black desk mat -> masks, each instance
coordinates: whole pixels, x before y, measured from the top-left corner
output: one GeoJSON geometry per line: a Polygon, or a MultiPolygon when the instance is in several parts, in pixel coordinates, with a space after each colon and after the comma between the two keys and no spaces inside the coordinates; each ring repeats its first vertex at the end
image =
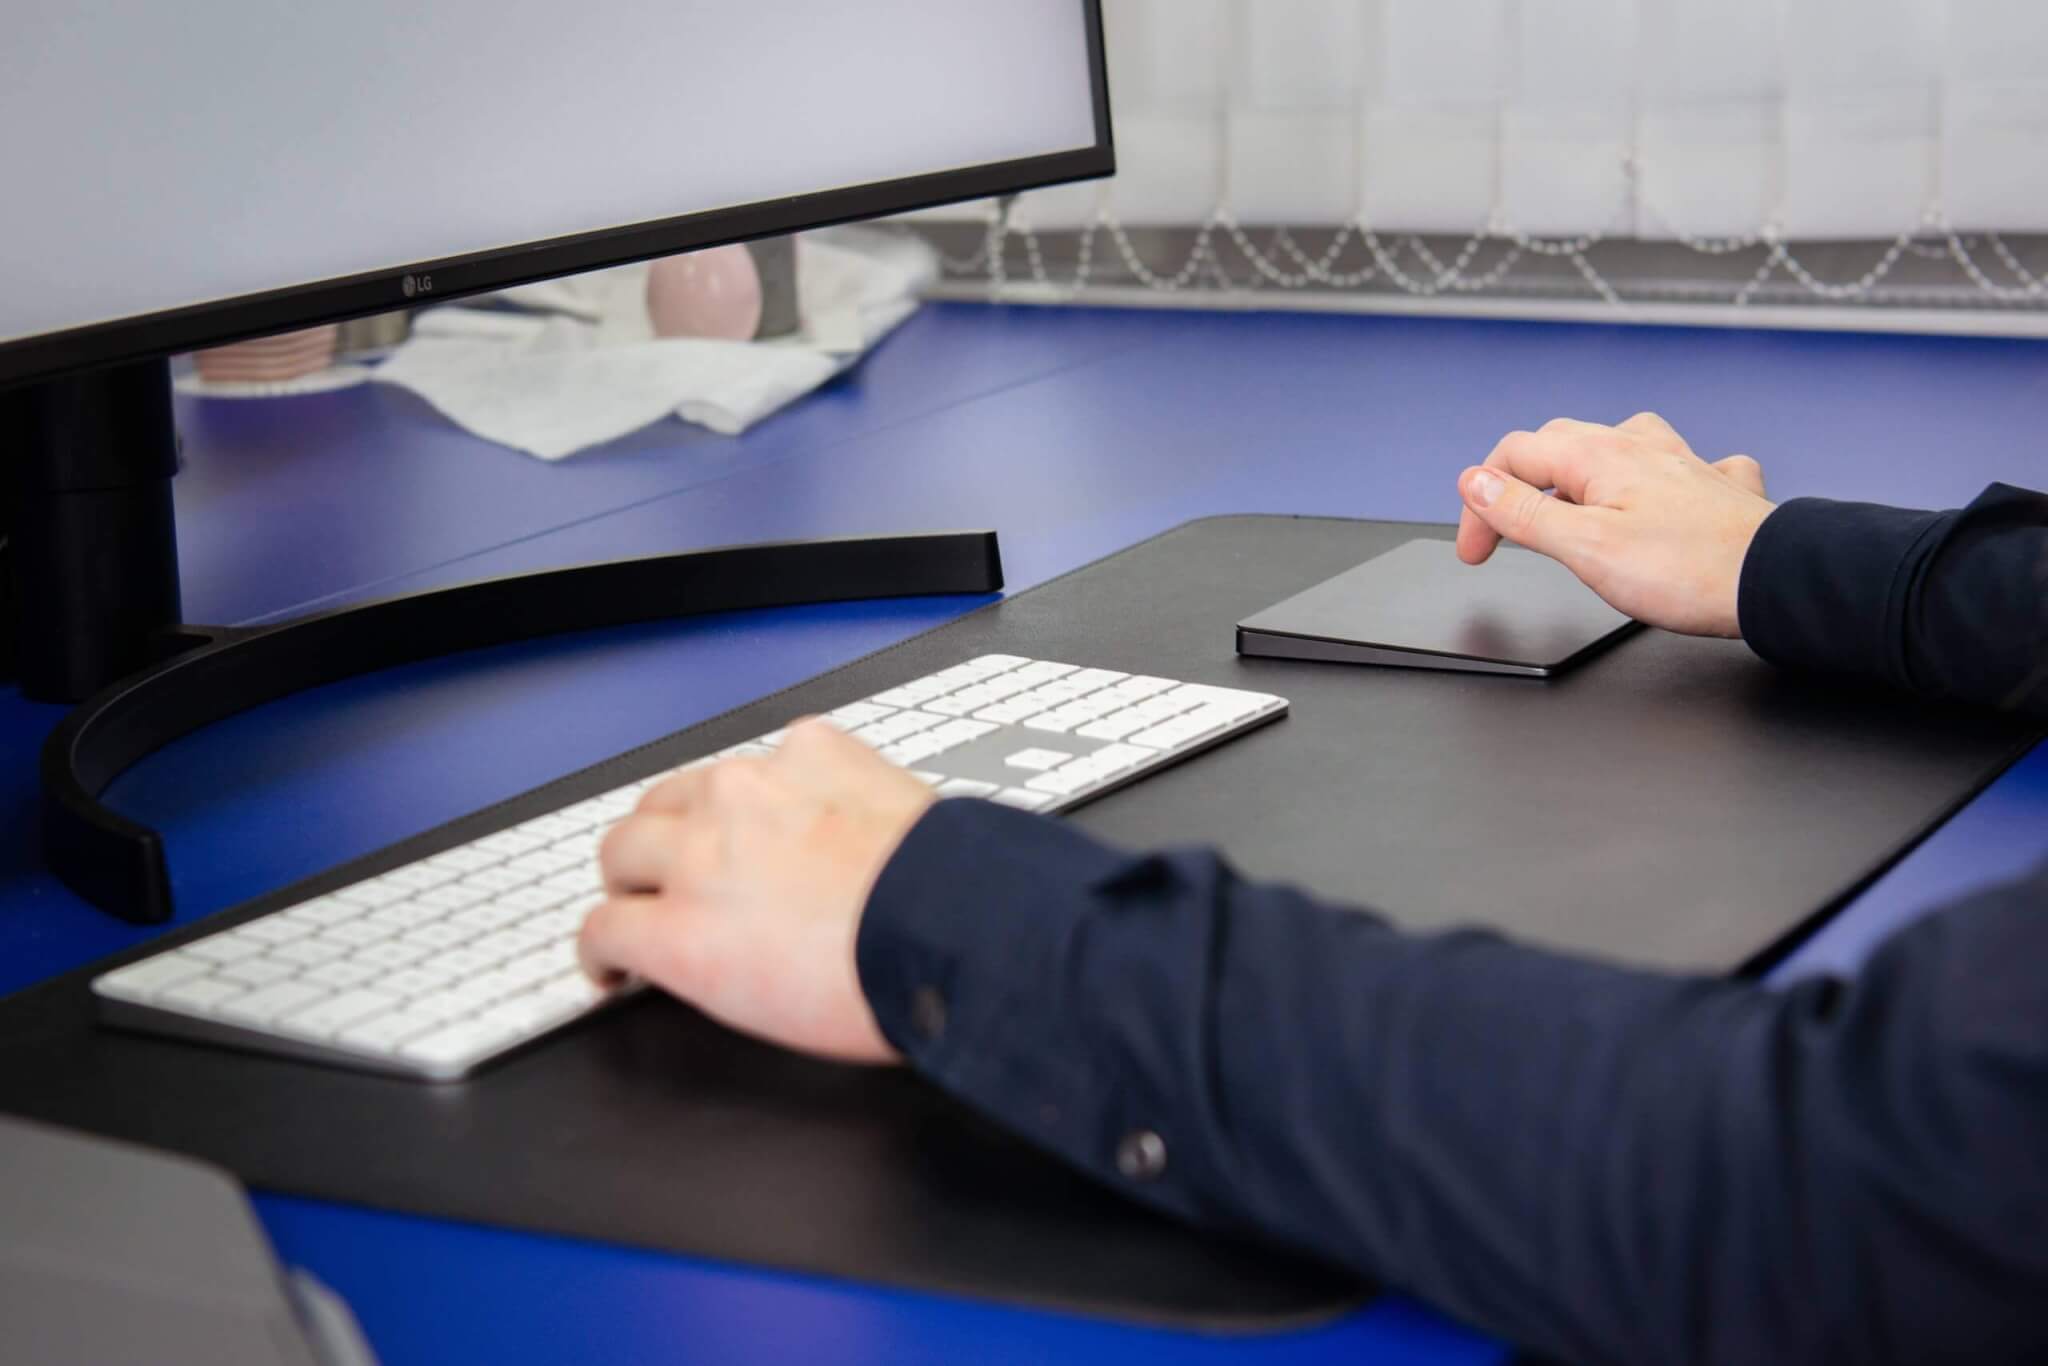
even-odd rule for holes
{"type": "MultiPolygon", "coordinates": [[[[1401,542],[1449,527],[1240,516],[1196,522],[774,697],[206,922],[206,929],[296,900],[983,652],[1002,651],[1269,690],[1293,700],[1287,719],[1074,814],[1080,826],[1129,845],[1214,841],[1246,868],[1379,908],[1413,927],[1480,921],[1532,939],[1638,962],[1724,972],[1754,966],[1852,894],[2021,754],[2040,733],[2027,723],[1777,675],[1738,645],[1643,632],[1559,679],[1547,681],[1236,658],[1231,626],[1246,615],[1401,542]]],[[[1294,1325],[1354,1304],[1367,1292],[1354,1279],[1265,1248],[1196,1235],[1141,1210],[997,1132],[908,1075],[819,1065],[736,1038],[670,1001],[646,998],[578,1027],[460,1086],[438,1088],[96,1029],[84,982],[102,963],[0,1002],[0,1109],[211,1158],[260,1188],[868,1281],[1156,1322],[1246,1331],[1294,1325]]]]}

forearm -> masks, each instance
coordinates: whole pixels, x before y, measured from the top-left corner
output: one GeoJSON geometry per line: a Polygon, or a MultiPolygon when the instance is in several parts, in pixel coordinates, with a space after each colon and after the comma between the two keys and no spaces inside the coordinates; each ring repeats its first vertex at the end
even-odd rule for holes
{"type": "Polygon", "coordinates": [[[1404,936],[1371,917],[1242,883],[1204,853],[1126,859],[1050,823],[948,803],[914,833],[908,859],[885,874],[861,944],[862,978],[891,1039],[935,1081],[1102,1179],[1187,1218],[1279,1237],[1404,1287],[1516,1343],[1587,1360],[1754,1360],[1910,1348],[1907,1331],[1969,1331],[1913,1317],[1913,1307],[1859,1308],[1894,1275],[1911,1274],[1920,1302],[2011,1334],[2012,1283],[1940,1250],[1955,1231],[1911,1179],[1925,1136],[1872,1132],[1855,1114],[1857,1077],[1882,1091],[1900,1062],[1853,1031],[1911,1028],[1926,1007],[1894,983],[1890,1017],[1823,983],[1782,998],[1742,985],[1633,972],[1515,946],[1482,934],[1404,936]],[[928,987],[947,1001],[945,1029],[928,1036],[906,1004],[928,987]],[[972,870],[992,889],[984,905],[942,894],[972,870]],[[1164,1171],[1133,1161],[1132,1135],[1158,1135],[1164,1171]],[[1866,1239],[1892,1239],[1874,1258],[1866,1239]]]}
{"type": "Polygon", "coordinates": [[[1932,513],[1814,499],[1795,499],[1778,508],[1760,527],[1745,558],[1740,581],[1739,612],[1742,633],[1762,657],[1788,667],[1869,678],[1926,695],[2048,715],[2048,496],[1996,484],[1966,510],[1932,513]]]}

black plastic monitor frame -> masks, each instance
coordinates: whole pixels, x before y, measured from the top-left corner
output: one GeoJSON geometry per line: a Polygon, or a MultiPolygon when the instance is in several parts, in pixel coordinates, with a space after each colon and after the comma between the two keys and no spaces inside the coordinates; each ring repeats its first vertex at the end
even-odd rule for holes
{"type": "Polygon", "coordinates": [[[484,293],[519,285],[683,252],[1112,175],[1115,162],[1100,0],[1072,0],[1086,10],[1096,141],[1087,148],[731,207],[454,256],[74,328],[0,344],[0,388],[234,341],[484,293]]]}
{"type": "Polygon", "coordinates": [[[930,594],[989,594],[1003,585],[993,531],[701,550],[624,564],[571,567],[360,606],[255,630],[183,626],[170,482],[178,462],[167,357],[174,353],[686,251],[1112,174],[1115,168],[1100,0],[1075,0],[1086,12],[1096,143],[1085,149],[811,194],[437,260],[0,343],[0,476],[13,482],[12,562],[17,663],[24,693],[42,700],[84,701],[47,739],[42,756],[42,846],[51,871],[88,902],[126,920],[161,923],[174,913],[162,837],[106,808],[100,794],[121,771],[170,740],[234,712],[363,671],[537,635],[739,608],[930,594]]]}

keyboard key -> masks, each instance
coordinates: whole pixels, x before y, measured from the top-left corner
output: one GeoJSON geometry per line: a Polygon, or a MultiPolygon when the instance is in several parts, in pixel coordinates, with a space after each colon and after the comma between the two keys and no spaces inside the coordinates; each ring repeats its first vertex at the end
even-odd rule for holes
{"type": "Polygon", "coordinates": [[[330,995],[329,989],[294,980],[274,984],[224,1002],[216,1012],[223,1018],[242,1023],[266,1025],[286,1014],[303,1008],[330,995]]]}
{"type": "Polygon", "coordinates": [[[381,969],[369,963],[352,959],[341,959],[319,965],[306,970],[302,975],[302,980],[338,990],[356,987],[380,975],[381,969]]]}
{"type": "Polygon", "coordinates": [[[1154,758],[1153,752],[1137,746],[1126,744],[1109,744],[1077,761],[1089,770],[1104,776],[1113,776],[1128,772],[1154,758]]]}
{"type": "Polygon", "coordinates": [[[1192,709],[1193,704],[1166,696],[1159,696],[1132,705],[1129,709],[1129,714],[1141,717],[1154,724],[1168,720],[1192,709]]]}
{"type": "Polygon", "coordinates": [[[1118,695],[1135,701],[1169,692],[1178,685],[1175,680],[1138,674],[1115,685],[1113,689],[1118,695]]]}
{"type": "Polygon", "coordinates": [[[894,713],[895,708],[870,702],[857,702],[837,709],[825,715],[823,719],[842,729],[854,729],[882,719],[894,713]]]}
{"type": "Polygon", "coordinates": [[[989,799],[999,804],[1032,811],[1040,810],[1052,803],[1054,799],[1050,793],[1032,791],[1022,788],[1007,788],[996,793],[989,799]]]}
{"type": "Polygon", "coordinates": [[[537,988],[534,995],[559,1000],[580,1009],[599,1003],[612,993],[592,982],[579,968],[561,975],[537,988]]]}
{"type": "Polygon", "coordinates": [[[355,905],[367,909],[377,909],[408,898],[412,894],[410,889],[387,881],[380,877],[337,890],[332,896],[334,900],[355,905]]]}
{"type": "Polygon", "coordinates": [[[877,694],[868,700],[869,704],[890,708],[905,708],[914,707],[929,699],[942,695],[951,690],[944,686],[926,682],[905,685],[877,694]]]}
{"type": "Polygon", "coordinates": [[[232,933],[215,935],[191,942],[184,947],[184,952],[216,964],[225,964],[261,954],[267,946],[259,939],[250,939],[232,933]]]}
{"type": "Polygon", "coordinates": [[[474,847],[509,858],[534,851],[552,842],[549,838],[514,827],[474,841],[474,847]]]}
{"type": "Polygon", "coordinates": [[[453,880],[461,875],[461,870],[431,863],[418,863],[388,872],[381,879],[390,884],[405,888],[415,893],[427,890],[453,880]]]}
{"type": "Polygon", "coordinates": [[[409,939],[393,939],[363,947],[354,956],[354,961],[365,963],[384,971],[409,967],[432,952],[430,946],[413,942],[409,939]]]}
{"type": "Polygon", "coordinates": [[[1067,717],[1058,711],[1049,711],[1027,719],[1024,724],[1027,729],[1053,734],[1063,734],[1070,733],[1078,723],[1076,718],[1067,717]]]}
{"type": "Polygon", "coordinates": [[[1123,681],[1129,676],[1117,671],[1095,668],[1084,668],[1068,676],[1064,681],[1090,691],[1123,681]]]}
{"type": "Polygon", "coordinates": [[[520,928],[530,928],[574,940],[590,910],[597,904],[593,898],[566,904],[553,910],[535,915],[520,923],[520,928]]]}
{"type": "Polygon", "coordinates": [[[436,921],[447,913],[442,909],[413,900],[396,904],[364,916],[363,924],[382,927],[390,934],[398,934],[422,924],[436,921]]]}
{"type": "Polygon", "coordinates": [[[402,947],[414,950],[419,957],[445,952],[467,943],[483,931],[477,927],[453,923],[447,919],[416,927],[394,942],[402,947]]]}
{"type": "Polygon", "coordinates": [[[1112,713],[1077,729],[1074,733],[1085,738],[1115,741],[1122,741],[1138,731],[1147,728],[1154,723],[1126,709],[1112,713]]]}
{"type": "Polygon", "coordinates": [[[565,890],[540,884],[519,889],[497,898],[494,904],[526,914],[547,910],[572,898],[576,894],[565,890]]]}
{"type": "Polygon", "coordinates": [[[279,1018],[279,1027],[295,1034],[318,1039],[330,1037],[344,1027],[389,1011],[400,1003],[395,997],[370,990],[357,990],[343,993],[279,1018]]]}
{"type": "Polygon", "coordinates": [[[408,1040],[419,1036],[435,1028],[439,1022],[435,1017],[398,1009],[370,1017],[341,1030],[335,1037],[337,1043],[376,1052],[387,1052],[408,1040]]]}
{"type": "Polygon", "coordinates": [[[370,906],[333,897],[323,897],[303,903],[284,913],[291,921],[311,925],[324,925],[357,918],[370,906]]]}
{"type": "Polygon", "coordinates": [[[323,938],[307,938],[275,945],[269,952],[269,957],[275,960],[292,963],[303,968],[316,966],[346,956],[349,952],[348,946],[323,938]]]}
{"type": "Polygon", "coordinates": [[[270,943],[282,942],[300,937],[303,932],[282,915],[270,915],[249,921],[237,928],[236,933],[244,937],[270,943]]]}
{"type": "Polygon", "coordinates": [[[1018,668],[1014,671],[1017,677],[1033,683],[1045,683],[1077,672],[1076,666],[1048,661],[1034,661],[1018,668]]]}
{"type": "Polygon", "coordinates": [[[474,1018],[476,1023],[486,1026],[504,1026],[522,1035],[577,1014],[581,1007],[558,997],[546,997],[533,992],[527,992],[504,1000],[478,1013],[474,1018]]]}
{"type": "Polygon", "coordinates": [[[500,902],[491,902],[452,915],[443,923],[448,926],[467,929],[475,936],[512,924],[529,913],[500,902]]]}
{"type": "Polygon", "coordinates": [[[1006,766],[1033,772],[1049,771],[1069,761],[1073,756],[1066,752],[1044,748],[1026,748],[1013,753],[1004,760],[1006,766]]]}
{"type": "Polygon", "coordinates": [[[464,945],[440,952],[435,961],[441,966],[463,978],[488,970],[496,962],[490,955],[479,953],[464,945]]]}
{"type": "Polygon", "coordinates": [[[462,846],[437,855],[427,861],[427,866],[454,871],[458,874],[476,871],[501,861],[504,856],[472,846],[462,846]]]}
{"type": "Polygon", "coordinates": [[[1047,709],[1037,701],[1026,698],[1005,701],[974,712],[974,719],[998,725],[1013,725],[1047,709]]]}
{"type": "Polygon", "coordinates": [[[986,722],[969,719],[956,719],[934,729],[928,734],[933,738],[944,742],[948,748],[971,742],[996,731],[1000,727],[986,722]]]}
{"type": "Polygon", "coordinates": [[[488,900],[493,894],[490,890],[458,883],[430,890],[413,898],[413,902],[445,913],[461,910],[488,900]]]}
{"type": "Polygon", "coordinates": [[[1130,743],[1161,749],[1176,749],[1193,743],[1223,729],[1223,722],[1196,712],[1164,723],[1130,737],[1130,743]]]}
{"type": "Polygon", "coordinates": [[[537,875],[515,871],[508,866],[485,869],[466,876],[458,886],[480,890],[487,893],[499,893],[527,885],[537,880],[537,875]]]}
{"type": "Polygon", "coordinates": [[[1076,765],[1040,774],[1030,780],[1026,786],[1033,791],[1050,794],[1055,797],[1069,796],[1099,781],[1098,775],[1076,765]]]}
{"type": "Polygon", "coordinates": [[[573,835],[581,833],[597,822],[595,817],[580,819],[572,818],[567,810],[526,821],[518,828],[539,835],[552,842],[573,835]]]}
{"type": "Polygon", "coordinates": [[[956,797],[986,798],[998,792],[1001,788],[997,784],[965,778],[956,778],[945,781],[938,786],[938,795],[943,798],[956,797]]]}
{"type": "Polygon", "coordinates": [[[573,894],[602,891],[603,885],[602,869],[594,859],[542,881],[539,885],[543,889],[564,891],[573,894]]]}
{"type": "Polygon", "coordinates": [[[217,966],[212,974],[221,980],[233,981],[250,988],[264,986],[297,976],[299,970],[296,966],[265,957],[245,959],[235,963],[217,966]]]}
{"type": "MultiPolygon", "coordinates": [[[[504,866],[509,871],[529,874],[536,880],[551,876],[583,862],[587,845],[579,842],[570,847],[558,844],[508,861],[504,866]]],[[[578,837],[570,836],[572,841],[578,837]]]]}
{"type": "Polygon", "coordinates": [[[504,981],[517,981],[519,989],[528,989],[557,975],[561,969],[561,965],[552,954],[544,952],[530,952],[506,963],[500,971],[504,981]]]}
{"type": "Polygon", "coordinates": [[[913,770],[911,775],[928,786],[936,788],[947,781],[945,775],[923,770],[913,770]]]}
{"type": "Polygon", "coordinates": [[[156,998],[157,1004],[184,1009],[195,1013],[208,1014],[223,1002],[248,991],[245,985],[212,977],[199,977],[187,979],[161,992],[156,998]]]}
{"type": "Polygon", "coordinates": [[[401,1057],[436,1068],[457,1068],[479,1059],[524,1032],[501,1021],[488,1022],[472,1019],[459,1021],[403,1043],[398,1050],[401,1057]]]}
{"type": "Polygon", "coordinates": [[[325,928],[319,937],[352,948],[359,948],[392,937],[392,928],[387,925],[358,920],[331,925],[325,928]]]}

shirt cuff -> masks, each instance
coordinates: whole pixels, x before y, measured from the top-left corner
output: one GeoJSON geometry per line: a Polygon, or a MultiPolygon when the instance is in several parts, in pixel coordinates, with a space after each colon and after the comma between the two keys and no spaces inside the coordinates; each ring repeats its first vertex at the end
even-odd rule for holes
{"type": "MultiPolygon", "coordinates": [[[[902,841],[870,892],[855,946],[860,984],[885,1038],[919,1069],[936,1076],[971,1060],[973,1036],[995,1031],[1023,985],[1053,981],[1058,946],[1090,908],[1089,891],[1128,860],[1061,823],[978,799],[953,799],[932,806],[902,841]]],[[[1041,1019],[1048,1003],[1037,999],[1029,1009],[1041,1019]]]]}
{"type": "Polygon", "coordinates": [[[1738,588],[1738,628],[1754,652],[1773,664],[1792,669],[1881,679],[1899,687],[1909,686],[1904,613],[1919,574],[1957,515],[1802,497],[1779,505],[1759,527],[1743,561],[1738,588]]]}

